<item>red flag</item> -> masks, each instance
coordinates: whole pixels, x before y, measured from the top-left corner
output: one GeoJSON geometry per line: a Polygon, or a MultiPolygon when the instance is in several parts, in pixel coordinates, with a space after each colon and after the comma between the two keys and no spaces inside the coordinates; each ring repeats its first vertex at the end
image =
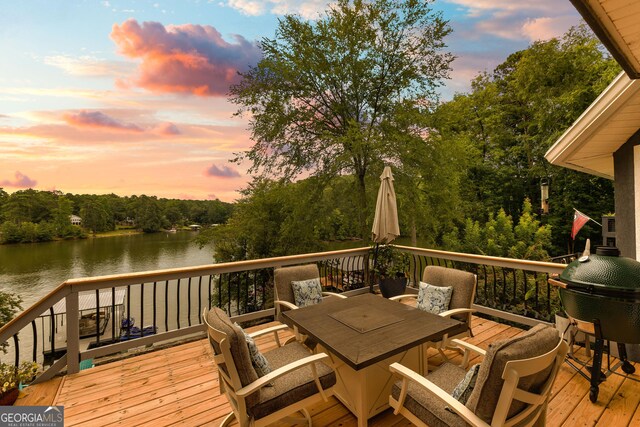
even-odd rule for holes
{"type": "Polygon", "coordinates": [[[572,229],[571,236],[572,239],[575,239],[575,237],[579,231],[591,218],[586,215],[575,209],[574,210],[574,216],[572,229]]]}

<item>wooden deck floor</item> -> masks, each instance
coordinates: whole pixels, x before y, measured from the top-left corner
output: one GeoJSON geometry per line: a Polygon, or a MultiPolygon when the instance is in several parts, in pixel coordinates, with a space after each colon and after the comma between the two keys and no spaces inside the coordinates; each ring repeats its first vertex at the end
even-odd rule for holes
{"type": "MultiPolygon", "coordinates": [[[[27,387],[25,395],[16,404],[29,405],[65,405],[65,426],[122,426],[151,425],[158,427],[166,425],[217,426],[230,410],[225,397],[220,395],[216,371],[208,341],[202,340],[103,365],[36,386],[27,387]]],[[[608,427],[640,426],[640,383],[618,375],[611,375],[600,387],[600,394],[597,404],[590,403],[588,395],[589,383],[565,362],[555,383],[547,420],[547,426],[604,426],[608,427]]],[[[310,408],[315,426],[356,426],[356,418],[333,397],[329,402],[310,408]]],[[[474,317],[473,328],[475,336],[468,341],[485,348],[493,341],[517,335],[522,330],[474,317]]],[[[394,416],[389,409],[371,420],[369,425],[382,427],[412,425],[402,417],[394,416]]],[[[272,345],[265,338],[260,338],[257,344],[265,351],[272,345]]],[[[439,365],[439,357],[435,352],[430,359],[430,365],[439,365]]],[[[583,349],[577,354],[586,360],[583,349]]],[[[248,329],[253,330],[268,326],[268,324],[248,329]]],[[[640,381],[640,376],[634,373],[633,378],[640,381]]]]}

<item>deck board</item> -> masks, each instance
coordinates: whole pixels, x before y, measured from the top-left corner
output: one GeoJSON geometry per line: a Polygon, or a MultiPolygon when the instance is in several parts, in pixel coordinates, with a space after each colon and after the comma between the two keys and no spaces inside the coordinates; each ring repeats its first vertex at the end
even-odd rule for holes
{"type": "MultiPolygon", "coordinates": [[[[18,405],[43,405],[56,404],[65,406],[65,426],[151,426],[156,427],[172,425],[195,426],[218,426],[230,410],[224,395],[220,395],[217,373],[208,341],[204,339],[110,363],[28,388],[18,400],[18,405]]],[[[547,425],[572,427],[586,425],[607,427],[640,425],[640,375],[635,374],[628,378],[613,374],[601,385],[598,403],[592,404],[589,400],[589,383],[565,362],[561,367],[554,385],[547,418],[547,425]]],[[[356,418],[334,397],[309,409],[315,426],[357,426],[356,418]]],[[[518,335],[520,329],[481,318],[473,317],[474,336],[465,340],[484,349],[492,342],[518,335]]],[[[379,427],[395,426],[402,427],[412,424],[388,410],[370,420],[369,425],[379,427]]],[[[264,351],[276,347],[272,335],[256,338],[257,345],[264,351]]],[[[429,367],[437,367],[443,360],[437,351],[429,349],[429,367]]],[[[590,361],[582,348],[575,355],[584,362],[590,361]]],[[[447,356],[455,361],[461,357],[456,351],[446,351],[447,356]]],[[[286,331],[278,333],[282,342],[293,335],[286,331]]],[[[276,323],[247,328],[251,333],[276,323]]],[[[274,427],[283,427],[288,425],[279,421],[274,427]]],[[[470,363],[481,361],[476,357],[470,363]]],[[[635,365],[640,372],[640,364],[635,365]]]]}

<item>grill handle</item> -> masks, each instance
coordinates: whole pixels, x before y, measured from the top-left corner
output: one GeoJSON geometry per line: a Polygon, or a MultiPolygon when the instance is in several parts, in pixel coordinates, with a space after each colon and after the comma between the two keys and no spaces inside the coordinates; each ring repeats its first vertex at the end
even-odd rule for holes
{"type": "Polygon", "coordinates": [[[551,278],[548,279],[549,284],[550,284],[553,286],[565,289],[567,289],[567,284],[558,280],[551,278]]]}

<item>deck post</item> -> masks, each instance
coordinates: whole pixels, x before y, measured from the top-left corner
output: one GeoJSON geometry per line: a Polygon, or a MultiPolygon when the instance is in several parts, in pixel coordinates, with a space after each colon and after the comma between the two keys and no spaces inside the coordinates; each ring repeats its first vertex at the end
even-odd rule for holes
{"type": "Polygon", "coordinates": [[[73,291],[66,296],[66,309],[67,323],[66,327],[67,347],[67,373],[71,374],[79,372],[79,357],[80,353],[79,342],[79,300],[77,291],[73,291]]]}

